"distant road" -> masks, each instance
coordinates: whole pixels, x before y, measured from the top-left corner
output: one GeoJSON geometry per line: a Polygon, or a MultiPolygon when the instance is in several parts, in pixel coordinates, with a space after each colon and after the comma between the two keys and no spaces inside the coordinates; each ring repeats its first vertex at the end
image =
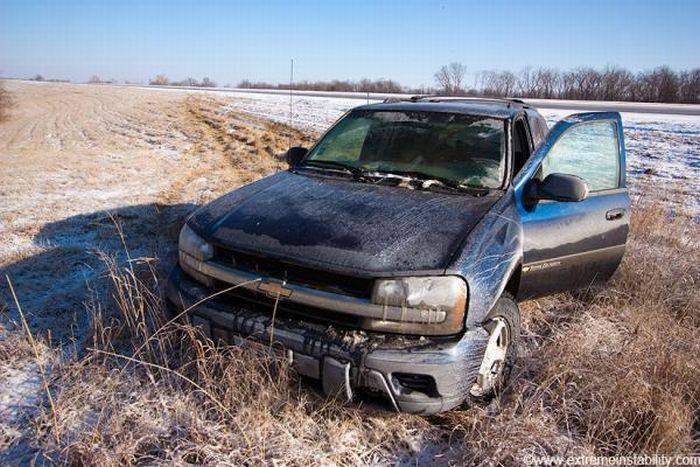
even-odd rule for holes
{"type": "Polygon", "coordinates": [[[677,104],[655,103],[621,102],[597,101],[552,100],[548,99],[524,99],[525,102],[535,107],[553,109],[565,109],[585,111],[610,111],[640,113],[666,114],[679,115],[700,116],[700,105],[694,104],[677,104]]]}
{"type": "MultiPolygon", "coordinates": [[[[550,109],[567,109],[579,111],[608,111],[663,114],[700,116],[700,105],[694,104],[639,103],[635,102],[588,101],[568,100],[540,99],[523,99],[524,102],[535,107],[550,109]]],[[[359,93],[355,92],[297,91],[293,91],[294,96],[330,98],[339,98],[375,101],[391,98],[408,98],[413,95],[406,94],[359,93]]],[[[281,95],[289,95],[289,90],[269,89],[217,88],[209,88],[174,86],[142,86],[149,88],[182,89],[197,91],[208,91],[281,95]]]]}

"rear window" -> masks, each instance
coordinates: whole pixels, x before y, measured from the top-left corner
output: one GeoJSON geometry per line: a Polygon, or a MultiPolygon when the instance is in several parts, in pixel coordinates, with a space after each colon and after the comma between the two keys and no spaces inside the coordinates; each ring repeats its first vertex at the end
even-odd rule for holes
{"type": "Polygon", "coordinates": [[[409,111],[373,111],[364,110],[352,112],[331,129],[307,156],[307,160],[340,162],[370,171],[411,171],[449,179],[461,184],[479,187],[498,188],[503,183],[505,152],[505,120],[480,116],[433,112],[409,111]]]}

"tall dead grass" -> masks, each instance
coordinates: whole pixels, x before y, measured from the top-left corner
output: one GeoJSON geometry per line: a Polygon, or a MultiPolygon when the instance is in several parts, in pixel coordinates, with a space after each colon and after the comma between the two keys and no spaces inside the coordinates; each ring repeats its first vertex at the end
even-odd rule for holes
{"type": "Polygon", "coordinates": [[[290,143],[309,146],[314,140],[315,135],[281,124],[247,114],[228,110],[218,100],[197,96],[189,96],[186,102],[186,115],[184,131],[192,136],[197,143],[194,151],[195,155],[209,156],[213,154],[222,154],[224,163],[236,170],[230,172],[237,177],[237,183],[245,183],[258,179],[261,175],[273,173],[286,168],[286,163],[282,157],[288,148],[290,143]]]}
{"type": "Polygon", "coordinates": [[[152,259],[132,259],[125,268],[106,257],[112,288],[111,300],[93,308],[93,344],[84,357],[65,360],[53,366],[51,383],[55,397],[55,415],[45,409],[36,422],[34,445],[55,462],[79,465],[116,465],[185,463],[247,465],[342,465],[393,464],[399,459],[433,450],[444,455],[436,461],[481,465],[521,465],[525,454],[548,455],[658,453],[690,453],[700,451],[700,369],[697,358],[700,353],[700,299],[696,289],[700,276],[697,224],[688,218],[674,217],[666,210],[654,205],[635,212],[628,249],[623,265],[610,286],[573,295],[567,294],[523,304],[525,349],[514,379],[502,396],[488,407],[458,410],[428,419],[345,405],[324,399],[300,382],[284,360],[265,346],[219,347],[198,335],[196,328],[167,321],[160,289],[161,277],[152,259]],[[439,450],[450,443],[452,451],[439,450]]]}
{"type": "Polygon", "coordinates": [[[132,258],[126,267],[119,267],[111,257],[105,257],[112,286],[111,303],[106,307],[93,306],[93,343],[83,358],[67,362],[54,369],[53,385],[56,389],[57,426],[49,426],[46,412],[42,416],[37,442],[52,460],[70,465],[116,465],[188,463],[221,465],[311,465],[379,463],[390,457],[392,452],[425,435],[439,437],[439,433],[424,420],[382,412],[366,413],[356,407],[346,406],[327,400],[300,384],[283,356],[270,347],[258,345],[221,347],[200,335],[197,329],[167,318],[162,297],[158,294],[160,278],[151,260],[132,258]],[[48,435],[57,431],[61,434],[57,443],[48,435]]]}
{"type": "Polygon", "coordinates": [[[548,382],[547,403],[556,408],[559,421],[602,454],[620,455],[631,452],[678,453],[698,452],[698,418],[700,407],[700,294],[700,247],[697,224],[682,217],[671,218],[668,212],[654,207],[635,213],[632,238],[625,262],[612,287],[585,295],[574,302],[577,319],[559,328],[541,357],[540,379],[548,382]]]}
{"type": "Polygon", "coordinates": [[[0,83],[0,122],[6,120],[9,116],[9,111],[13,104],[13,101],[11,97],[9,92],[2,86],[2,83],[0,83]]]}

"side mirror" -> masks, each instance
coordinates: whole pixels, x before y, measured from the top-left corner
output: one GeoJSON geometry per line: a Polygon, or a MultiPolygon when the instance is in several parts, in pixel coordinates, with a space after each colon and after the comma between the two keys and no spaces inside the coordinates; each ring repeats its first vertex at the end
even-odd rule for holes
{"type": "Polygon", "coordinates": [[[286,160],[290,168],[293,168],[301,162],[307,154],[308,152],[307,148],[296,146],[298,147],[292,147],[287,151],[286,156],[286,160]]]}
{"type": "Polygon", "coordinates": [[[552,200],[564,202],[578,202],[584,200],[588,196],[589,190],[588,186],[584,180],[577,176],[568,174],[556,173],[552,173],[541,181],[534,179],[530,180],[525,190],[525,197],[531,200],[552,200]]]}

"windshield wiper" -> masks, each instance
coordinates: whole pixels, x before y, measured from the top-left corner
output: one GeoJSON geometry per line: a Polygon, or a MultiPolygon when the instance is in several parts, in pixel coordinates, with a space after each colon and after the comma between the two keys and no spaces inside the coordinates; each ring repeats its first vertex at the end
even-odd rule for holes
{"type": "Polygon", "coordinates": [[[431,184],[425,184],[428,182],[433,181],[443,187],[446,187],[455,190],[468,192],[477,196],[488,194],[489,190],[488,188],[465,185],[449,178],[432,175],[424,172],[418,171],[384,170],[377,170],[373,172],[389,176],[393,175],[403,177],[409,177],[424,182],[420,187],[425,189],[430,188],[431,184]]]}
{"type": "Polygon", "coordinates": [[[348,164],[344,164],[340,162],[329,160],[313,160],[309,161],[304,161],[304,163],[298,166],[299,168],[308,167],[325,169],[326,168],[337,168],[343,170],[352,175],[355,180],[362,181],[367,181],[371,180],[367,176],[365,170],[359,168],[348,164]]]}

